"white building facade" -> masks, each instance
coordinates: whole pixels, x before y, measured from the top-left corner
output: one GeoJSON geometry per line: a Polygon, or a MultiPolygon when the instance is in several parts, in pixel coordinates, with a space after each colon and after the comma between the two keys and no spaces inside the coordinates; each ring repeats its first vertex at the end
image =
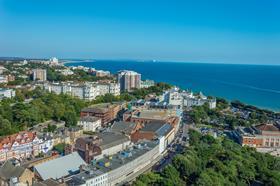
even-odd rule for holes
{"type": "Polygon", "coordinates": [[[79,121],[78,120],[78,125],[82,126],[84,131],[90,131],[94,132],[95,131],[99,128],[101,127],[101,119],[96,117],[91,116],[87,116],[85,117],[81,117],[79,121]]]}

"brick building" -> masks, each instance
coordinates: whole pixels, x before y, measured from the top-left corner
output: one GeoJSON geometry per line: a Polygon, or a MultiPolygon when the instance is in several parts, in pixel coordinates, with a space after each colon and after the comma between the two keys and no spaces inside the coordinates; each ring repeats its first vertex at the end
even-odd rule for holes
{"type": "Polygon", "coordinates": [[[82,109],[81,113],[81,117],[90,116],[94,116],[101,119],[101,123],[103,126],[109,123],[115,119],[116,119],[118,113],[121,109],[122,108],[121,105],[117,104],[102,104],[91,107],[90,107],[82,109]]]}
{"type": "Polygon", "coordinates": [[[108,132],[103,132],[105,133],[98,133],[97,135],[88,137],[84,137],[77,139],[73,150],[78,152],[81,157],[88,163],[91,163],[93,159],[94,160],[98,159],[103,158],[104,155],[109,156],[125,149],[131,143],[130,139],[126,136],[125,135],[108,132]]]}
{"type": "Polygon", "coordinates": [[[234,133],[238,139],[241,145],[244,146],[244,145],[259,148],[280,148],[280,131],[279,126],[278,126],[271,124],[263,124],[253,127],[239,127],[234,133]]]}
{"type": "Polygon", "coordinates": [[[144,139],[149,140],[153,140],[158,138],[162,136],[167,136],[168,133],[172,131],[174,134],[174,129],[171,125],[166,123],[162,121],[152,121],[151,123],[147,124],[142,128],[131,135],[131,139],[134,143],[140,140],[144,139]]]}
{"type": "Polygon", "coordinates": [[[101,140],[99,137],[95,136],[90,136],[92,137],[85,137],[79,138],[77,139],[74,147],[74,151],[77,151],[82,158],[83,158],[85,162],[90,163],[93,159],[94,161],[94,157],[100,155],[102,150],[101,150],[100,146],[101,140]]]}

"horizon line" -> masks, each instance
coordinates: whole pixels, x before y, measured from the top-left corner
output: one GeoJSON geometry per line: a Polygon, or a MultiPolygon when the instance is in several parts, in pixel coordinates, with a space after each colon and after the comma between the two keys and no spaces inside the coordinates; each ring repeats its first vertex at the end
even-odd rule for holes
{"type": "MultiPolygon", "coordinates": [[[[62,63],[74,63],[79,61],[73,61],[76,60],[80,60],[80,62],[92,62],[96,60],[97,61],[124,61],[143,62],[162,63],[180,63],[199,64],[204,64],[223,65],[244,65],[263,66],[280,66],[280,64],[276,64],[268,63],[270,64],[254,63],[237,63],[239,62],[234,63],[216,62],[196,61],[175,60],[167,60],[147,59],[139,59],[119,58],[114,58],[116,59],[110,58],[75,58],[60,58],[58,57],[59,60],[69,60],[65,62],[62,63]]],[[[50,57],[20,57],[16,56],[12,57],[8,57],[0,56],[0,60],[3,58],[16,58],[28,60],[46,60],[52,58],[50,57]]]]}

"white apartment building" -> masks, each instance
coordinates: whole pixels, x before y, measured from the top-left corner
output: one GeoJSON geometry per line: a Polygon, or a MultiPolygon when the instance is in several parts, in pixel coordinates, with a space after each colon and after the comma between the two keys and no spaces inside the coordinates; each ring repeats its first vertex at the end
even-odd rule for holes
{"type": "Polygon", "coordinates": [[[179,88],[176,87],[172,89],[163,93],[164,94],[160,96],[159,101],[162,102],[162,101],[168,103],[169,105],[176,106],[180,108],[182,107],[183,103],[183,98],[180,92],[179,93],[179,88]]]}
{"type": "Polygon", "coordinates": [[[45,83],[44,85],[44,89],[50,92],[53,92],[57,94],[62,94],[60,93],[68,94],[72,96],[87,100],[93,100],[98,96],[104,95],[108,93],[115,95],[115,96],[120,95],[120,85],[116,83],[101,84],[97,84],[86,82],[87,83],[78,84],[74,84],[70,82],[66,82],[68,83],[45,83]]]}
{"type": "Polygon", "coordinates": [[[155,85],[155,82],[152,80],[144,80],[146,81],[141,81],[140,88],[148,88],[155,85]]]}
{"type": "Polygon", "coordinates": [[[78,120],[78,125],[82,126],[84,131],[90,131],[94,132],[99,128],[101,127],[101,119],[93,116],[84,116],[86,117],[81,117],[79,121],[78,120]]]}
{"type": "Polygon", "coordinates": [[[121,90],[126,91],[132,91],[134,89],[139,89],[141,85],[141,74],[138,73],[133,71],[123,70],[118,72],[118,83],[120,83],[120,86],[121,90]]]}
{"type": "Polygon", "coordinates": [[[193,95],[193,93],[183,92],[182,95],[184,99],[183,102],[184,107],[200,106],[206,104],[204,103],[208,103],[209,104],[209,108],[212,109],[216,108],[216,100],[215,98],[211,99],[209,99],[204,95],[200,92],[199,95],[193,95]]]}
{"type": "Polygon", "coordinates": [[[47,74],[46,69],[33,69],[32,72],[33,77],[33,81],[38,81],[36,80],[41,81],[46,81],[47,79],[47,74]]]}
{"type": "Polygon", "coordinates": [[[120,94],[120,84],[118,83],[109,83],[107,84],[96,84],[97,89],[98,91],[98,95],[104,95],[108,93],[113,94],[115,96],[121,95],[120,94]]]}

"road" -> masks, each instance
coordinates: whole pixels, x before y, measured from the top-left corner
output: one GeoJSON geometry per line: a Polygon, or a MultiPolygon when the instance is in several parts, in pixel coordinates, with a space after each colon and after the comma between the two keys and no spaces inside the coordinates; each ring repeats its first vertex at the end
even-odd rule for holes
{"type": "Polygon", "coordinates": [[[188,142],[189,137],[188,133],[188,129],[189,127],[186,123],[182,123],[179,128],[177,133],[172,143],[168,145],[166,154],[153,168],[154,171],[160,172],[165,167],[172,162],[172,160],[176,154],[181,153],[183,152],[184,148],[184,147],[189,145],[188,142]]]}

